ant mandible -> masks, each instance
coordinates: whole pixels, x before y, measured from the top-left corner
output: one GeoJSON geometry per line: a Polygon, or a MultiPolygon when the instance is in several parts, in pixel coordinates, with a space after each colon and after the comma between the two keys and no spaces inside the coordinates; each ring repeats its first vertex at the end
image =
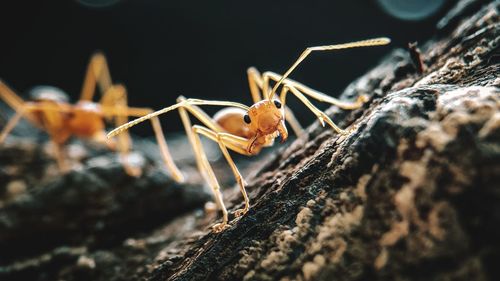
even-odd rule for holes
{"type": "Polygon", "coordinates": [[[177,99],[177,103],[132,121],[117,128],[109,133],[107,137],[112,137],[125,131],[131,127],[144,121],[173,110],[178,110],[189,140],[193,148],[199,170],[206,181],[212,188],[217,206],[221,209],[223,215],[222,222],[213,226],[214,232],[220,232],[228,227],[228,213],[223,201],[219,183],[208,161],[200,141],[199,134],[217,142],[237,181],[244,199],[245,207],[235,211],[235,217],[243,216],[249,209],[250,205],[248,196],[245,189],[245,182],[229,153],[228,149],[240,154],[250,156],[258,154],[263,147],[272,146],[276,137],[281,136],[282,142],[287,139],[288,133],[285,124],[285,117],[296,134],[300,135],[303,131],[300,125],[289,108],[285,106],[287,92],[291,92],[308,108],[315,114],[323,127],[326,123],[340,134],[345,135],[349,132],[340,128],[322,111],[313,105],[306,96],[324,102],[337,106],[343,109],[357,109],[368,99],[364,96],[360,96],[355,102],[344,102],[312,89],[287,77],[312,51],[323,51],[372,46],[385,45],[391,43],[389,38],[377,38],[342,44],[312,47],[307,48],[287,71],[282,75],[271,72],[266,72],[261,75],[255,68],[251,67],[247,71],[250,90],[254,104],[249,107],[239,103],[227,101],[215,101],[196,99],[187,99],[181,96],[177,99]],[[218,112],[211,119],[199,106],[205,105],[228,106],[218,112]],[[187,112],[189,112],[206,126],[192,125],[187,112]],[[275,81],[274,87],[269,91],[270,81],[275,81]],[[279,96],[276,94],[279,86],[283,85],[279,96]]]}
{"type": "MultiPolygon", "coordinates": [[[[105,125],[105,120],[114,121],[115,127],[127,123],[129,116],[139,117],[152,113],[152,109],[127,107],[127,92],[124,86],[120,84],[113,85],[105,57],[102,53],[97,53],[92,56],[88,66],[80,98],[76,104],[69,104],[67,95],[59,89],[52,87],[39,87],[33,100],[26,102],[4,83],[0,79],[0,97],[17,112],[7,123],[0,134],[0,144],[4,142],[7,136],[11,132],[22,117],[26,118],[30,123],[47,132],[55,149],[55,157],[60,170],[64,172],[69,171],[69,166],[65,160],[63,146],[72,135],[81,138],[89,138],[96,142],[103,143],[112,148],[116,146],[106,138],[105,125]],[[97,85],[102,95],[100,102],[96,103],[92,101],[97,85]]],[[[171,158],[158,117],[151,117],[151,123],[157,139],[164,162],[172,173],[173,178],[178,181],[182,181],[183,177],[171,158]]],[[[128,134],[120,135],[117,142],[118,150],[123,160],[125,171],[132,176],[139,176],[142,171],[138,168],[134,167],[128,163],[127,156],[131,146],[131,140],[128,134]]]]}

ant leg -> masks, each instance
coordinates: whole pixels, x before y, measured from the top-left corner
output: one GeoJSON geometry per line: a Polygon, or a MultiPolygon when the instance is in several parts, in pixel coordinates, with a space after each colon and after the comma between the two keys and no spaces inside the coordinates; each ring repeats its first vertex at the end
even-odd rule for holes
{"type": "MultiPolygon", "coordinates": [[[[189,140],[193,148],[199,171],[211,187],[215,197],[216,203],[223,213],[223,222],[214,226],[214,230],[217,232],[221,231],[227,227],[227,210],[223,202],[219,184],[215,175],[209,163],[199,138],[197,134],[202,134],[218,143],[221,150],[232,170],[239,185],[245,201],[245,208],[236,212],[235,215],[240,216],[247,212],[249,207],[249,200],[245,188],[245,184],[244,180],[227,150],[226,146],[240,154],[249,155],[245,148],[248,146],[248,140],[241,137],[233,136],[230,134],[222,133],[217,124],[206,115],[199,107],[188,104],[178,108],[180,116],[185,128],[189,140]],[[207,128],[196,125],[192,127],[188,115],[188,111],[206,125],[218,129],[218,131],[211,130],[207,128]]],[[[188,101],[181,96],[178,102],[188,101]]]]}
{"type": "MultiPolygon", "coordinates": [[[[159,119],[155,115],[155,117],[150,118],[150,120],[155,136],[157,142],[159,146],[161,155],[164,162],[171,174],[173,179],[177,182],[184,182],[184,177],[174,162],[171,155],[163,133],[159,119]]],[[[141,117],[149,114],[153,112],[153,110],[149,108],[136,108],[134,107],[118,108],[115,106],[102,106],[102,110],[106,116],[120,116],[124,115],[126,116],[141,117]]],[[[108,139],[109,142],[109,136],[108,139]]]]}
{"type": "MultiPolygon", "coordinates": [[[[103,108],[107,108],[114,107],[118,111],[126,112],[127,108],[127,95],[125,87],[122,85],[115,85],[108,88],[101,99],[100,103],[103,108]]],[[[132,143],[129,133],[118,135],[117,145],[120,157],[122,161],[125,170],[127,174],[135,177],[139,177],[142,173],[141,169],[139,167],[135,167],[130,163],[129,154],[132,143]]],[[[114,116],[115,125],[118,127],[128,122],[128,115],[124,114],[118,114],[114,116]]],[[[113,115],[106,114],[108,117],[113,115]]]]}
{"type": "MultiPolygon", "coordinates": [[[[105,117],[110,121],[114,120],[116,126],[120,126],[128,122],[128,114],[124,114],[128,109],[128,101],[126,89],[123,85],[119,84],[110,87],[106,91],[99,102],[103,111],[106,111],[105,117]],[[111,114],[113,110],[115,114],[111,114]]],[[[128,134],[126,134],[127,141],[127,146],[131,146],[131,142],[130,138],[128,134]]],[[[144,113],[146,114],[150,112],[144,113]]],[[[122,142],[125,143],[125,141],[122,142]]]]}
{"type": "MultiPolygon", "coordinates": [[[[198,125],[192,126],[192,130],[196,137],[197,141],[197,145],[200,145],[198,136],[199,134],[203,135],[216,142],[217,142],[223,154],[231,168],[234,175],[239,186],[244,199],[245,205],[243,209],[236,210],[235,215],[237,217],[239,217],[246,213],[249,209],[249,199],[245,187],[246,183],[240,173],[229,153],[225,144],[226,140],[230,139],[232,135],[225,133],[218,133],[206,128],[198,125]]],[[[227,211],[222,200],[222,195],[220,192],[219,186],[216,178],[211,179],[216,183],[216,188],[213,188],[214,194],[216,198],[217,203],[222,210],[225,217],[227,216],[227,211]]],[[[202,147],[199,146],[198,153],[202,153],[201,158],[203,158],[205,162],[205,169],[211,169],[207,171],[209,175],[213,175],[213,172],[207,160],[202,147]]],[[[227,219],[224,219],[222,223],[214,226],[214,230],[218,232],[226,228],[227,223],[227,219]]],[[[243,152],[244,150],[242,147],[241,149],[243,152]]]]}
{"type": "MultiPolygon", "coordinates": [[[[145,108],[131,108],[127,107],[127,95],[126,88],[122,85],[117,85],[108,89],[108,90],[101,99],[101,103],[108,113],[113,113],[110,111],[116,111],[115,114],[109,114],[115,116],[116,127],[118,127],[128,122],[127,116],[143,116],[153,112],[151,109],[145,108]]],[[[171,173],[173,179],[177,182],[183,182],[184,178],[182,174],[174,163],[165,140],[164,134],[163,134],[159,120],[156,116],[150,119],[150,120],[164,162],[171,173]]],[[[119,143],[119,148],[123,156],[127,156],[129,150],[132,145],[130,135],[128,134],[122,134],[118,137],[119,143]]],[[[124,162],[125,167],[131,172],[134,172],[129,165],[124,162]]]]}
{"type": "Polygon", "coordinates": [[[308,55],[314,51],[325,51],[347,49],[352,48],[373,46],[386,45],[390,43],[390,39],[383,37],[381,38],[376,38],[359,41],[346,43],[342,44],[330,45],[311,47],[306,48],[299,57],[285,73],[278,81],[274,86],[269,94],[267,98],[270,99],[274,96],[278,88],[282,83],[290,74],[308,55]]]}
{"type": "MultiPolygon", "coordinates": [[[[264,93],[264,96],[267,96],[266,92],[268,88],[269,83],[268,78],[264,77],[264,80],[261,75],[257,69],[252,67],[247,70],[247,74],[249,83],[249,86],[252,97],[253,102],[256,103],[262,100],[262,97],[260,91],[261,89],[264,93]]],[[[290,125],[292,129],[297,136],[301,136],[304,132],[302,127],[296,118],[291,109],[287,106],[285,106],[285,119],[290,125]]],[[[281,103],[285,104],[284,102],[281,103]]]]}
{"type": "Polygon", "coordinates": [[[58,166],[61,172],[64,173],[68,172],[70,169],[70,167],[68,163],[66,162],[65,157],[64,149],[62,146],[62,144],[58,143],[52,139],[51,138],[51,143],[54,149],[54,153],[56,160],[58,166]]]}
{"type": "Polygon", "coordinates": [[[199,137],[196,131],[196,127],[194,125],[191,129],[192,141],[191,143],[196,155],[197,160],[199,161],[198,166],[199,169],[205,179],[209,184],[212,190],[214,197],[216,203],[218,207],[222,212],[223,217],[221,223],[214,224],[213,227],[214,232],[220,232],[229,227],[228,222],[228,212],[223,201],[223,197],[220,189],[220,185],[213,171],[207,158],[199,137]]]}
{"type": "Polygon", "coordinates": [[[247,74],[249,85],[250,90],[253,102],[256,103],[262,100],[261,92],[259,91],[263,89],[263,81],[260,73],[256,68],[252,67],[251,67],[247,69],[247,74]]]}
{"type": "Polygon", "coordinates": [[[289,107],[285,106],[285,119],[290,125],[292,129],[297,136],[301,136],[304,134],[304,130],[296,118],[292,111],[289,107]]]}
{"type": "MultiPolygon", "coordinates": [[[[197,99],[186,99],[182,96],[178,98],[179,102],[173,105],[164,108],[136,119],[125,124],[115,129],[108,133],[108,138],[119,134],[138,124],[157,116],[171,111],[182,107],[195,106],[206,105],[219,106],[236,107],[248,111],[249,107],[245,105],[236,102],[222,101],[213,101],[197,99]]],[[[203,113],[196,117],[201,121],[210,128],[220,128],[207,114],[203,113]]]]}
{"type": "Polygon", "coordinates": [[[0,99],[1,99],[7,104],[16,112],[20,112],[24,111],[23,113],[23,117],[29,120],[32,124],[36,125],[36,123],[34,117],[26,112],[26,104],[21,97],[20,97],[10,88],[1,80],[0,81],[0,99]]]}
{"type": "Polygon", "coordinates": [[[214,183],[210,175],[206,173],[205,168],[205,162],[208,163],[208,161],[204,153],[202,153],[203,149],[200,142],[198,145],[199,140],[197,140],[194,131],[193,133],[192,125],[187,112],[183,107],[179,107],[178,109],[180,117],[186,132],[188,139],[192,146],[197,165],[198,169],[207,183],[209,183],[213,190],[216,186],[218,189],[218,183],[214,183]]]}
{"type": "Polygon", "coordinates": [[[173,178],[177,182],[184,182],[184,177],[174,162],[168,148],[161,126],[160,122],[158,117],[151,118],[151,122],[156,139],[160,149],[161,154],[165,164],[169,170],[173,178]]]}
{"type": "Polygon", "coordinates": [[[0,98],[6,103],[13,109],[17,112],[21,111],[23,108],[24,102],[22,98],[15,94],[13,90],[8,87],[1,79],[0,82],[0,98]]]}
{"type": "Polygon", "coordinates": [[[3,143],[7,136],[17,124],[23,115],[23,113],[21,112],[16,112],[16,114],[11,118],[3,129],[0,134],[0,144],[3,143]]]}
{"type": "Polygon", "coordinates": [[[93,55],[92,56],[89,62],[83,84],[81,93],[80,100],[88,101],[92,100],[95,93],[96,83],[99,88],[101,93],[103,94],[112,86],[112,82],[106,59],[102,53],[98,52],[93,55]]]}
{"type": "Polygon", "coordinates": [[[67,154],[64,145],[71,135],[71,133],[63,119],[63,115],[60,113],[67,112],[72,112],[72,106],[64,104],[55,104],[51,102],[45,102],[44,101],[34,104],[27,104],[26,109],[32,111],[36,111],[40,112],[40,119],[43,127],[50,137],[51,142],[54,150],[54,156],[57,162],[58,167],[62,173],[68,172],[71,168],[71,164],[67,162],[67,154]]]}
{"type": "MultiPolygon", "coordinates": [[[[329,103],[343,109],[350,110],[356,109],[361,107],[364,103],[368,101],[368,97],[364,95],[359,96],[355,102],[346,102],[329,96],[325,94],[310,88],[301,83],[300,83],[288,78],[283,81],[283,84],[292,86],[306,95],[321,102],[329,103]]],[[[263,76],[276,82],[280,80],[283,76],[272,72],[265,72],[263,76]]]]}
{"type": "Polygon", "coordinates": [[[347,135],[348,131],[342,129],[335,124],[324,112],[320,110],[311,103],[304,94],[291,85],[285,84],[282,90],[281,94],[282,100],[286,100],[286,95],[288,91],[288,90],[293,94],[301,101],[316,115],[320,122],[322,126],[325,126],[325,121],[329,125],[338,133],[343,135],[347,135]]]}
{"type": "MultiPolygon", "coordinates": [[[[37,124],[34,118],[28,111],[39,110],[42,114],[41,118],[43,123],[49,123],[57,125],[55,126],[61,125],[60,112],[71,112],[71,106],[59,105],[55,105],[48,103],[44,103],[36,104],[26,103],[9,88],[4,82],[0,80],[0,97],[10,106],[16,111],[16,115],[12,117],[0,135],[0,143],[4,141],[9,132],[13,129],[21,117],[24,117],[30,121],[35,125],[37,124]]],[[[63,149],[60,143],[56,143],[54,140],[54,136],[49,133],[54,147],[54,149],[56,160],[61,171],[67,171],[70,167],[65,163],[63,149]]],[[[64,140],[69,137],[68,132],[64,131],[58,138],[64,140]]]]}
{"type": "MultiPolygon", "coordinates": [[[[211,130],[207,128],[200,126],[196,125],[192,127],[196,133],[201,134],[205,136],[218,143],[219,146],[231,169],[240,188],[240,190],[243,196],[245,205],[243,209],[235,210],[235,216],[239,217],[246,213],[249,209],[250,204],[248,196],[245,187],[246,183],[230,155],[226,146],[226,143],[234,140],[233,135],[226,133],[218,133],[211,130]]],[[[249,144],[243,144],[236,152],[246,155],[249,155],[244,148],[249,144]]]]}

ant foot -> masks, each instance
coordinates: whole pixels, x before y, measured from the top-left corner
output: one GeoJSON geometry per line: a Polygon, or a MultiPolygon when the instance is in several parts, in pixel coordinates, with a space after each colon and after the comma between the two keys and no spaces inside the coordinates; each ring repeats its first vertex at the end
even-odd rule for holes
{"type": "Polygon", "coordinates": [[[370,97],[368,95],[362,94],[357,97],[357,102],[360,103],[360,106],[363,106],[361,105],[369,101],[370,99],[370,97]]]}
{"type": "Polygon", "coordinates": [[[212,230],[216,233],[219,233],[230,227],[230,225],[224,222],[220,223],[218,223],[212,226],[212,230]]]}
{"type": "Polygon", "coordinates": [[[234,212],[234,216],[237,218],[242,216],[247,213],[249,209],[247,208],[242,208],[244,209],[239,209],[234,212]]]}
{"type": "Polygon", "coordinates": [[[142,169],[138,167],[133,167],[126,165],[124,165],[125,172],[130,176],[138,178],[139,177],[142,175],[142,169]]]}
{"type": "Polygon", "coordinates": [[[346,137],[350,135],[356,130],[356,126],[352,126],[350,127],[345,129],[340,132],[340,135],[345,136],[346,136],[346,137]]]}

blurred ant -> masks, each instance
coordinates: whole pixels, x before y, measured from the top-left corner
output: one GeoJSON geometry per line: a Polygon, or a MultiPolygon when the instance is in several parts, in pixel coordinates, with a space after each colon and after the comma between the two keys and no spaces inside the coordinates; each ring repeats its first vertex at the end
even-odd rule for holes
{"type": "MultiPolygon", "coordinates": [[[[105,144],[112,149],[116,143],[107,141],[105,129],[105,121],[113,121],[117,127],[128,122],[128,115],[137,117],[152,113],[152,109],[127,107],[127,93],[125,87],[120,84],[113,85],[111,79],[106,60],[103,54],[97,53],[92,56],[88,66],[79,102],[75,104],[68,103],[68,96],[60,90],[54,87],[43,86],[35,88],[32,92],[34,99],[26,102],[13,92],[4,82],[0,80],[0,97],[17,112],[7,123],[0,134],[0,144],[5,141],[7,136],[19,121],[23,117],[39,128],[47,132],[55,148],[55,157],[60,170],[64,172],[69,171],[69,166],[66,162],[62,147],[72,135],[81,138],[88,138],[94,141],[105,144]],[[102,95],[100,102],[96,103],[92,101],[97,85],[102,95]]],[[[183,177],[171,158],[158,118],[152,117],[151,122],[165,163],[172,173],[174,179],[181,181],[183,177]]],[[[131,176],[139,176],[141,172],[139,168],[132,166],[128,161],[128,155],[131,144],[130,136],[127,134],[118,137],[117,146],[123,160],[125,171],[131,176]]]]}
{"type": "Polygon", "coordinates": [[[247,72],[250,90],[254,104],[250,107],[236,102],[189,99],[180,96],[175,104],[132,121],[117,128],[109,133],[107,137],[112,137],[121,133],[133,126],[167,112],[178,109],[189,140],[193,148],[199,170],[206,181],[212,188],[217,206],[222,210],[223,218],[222,222],[213,226],[214,232],[219,232],[228,227],[228,213],[224,204],[219,184],[206,156],[200,141],[199,134],[217,142],[238,183],[245,202],[244,208],[235,211],[235,218],[245,214],[249,209],[249,199],[245,189],[246,184],[230,155],[228,149],[240,154],[250,156],[258,154],[263,147],[272,146],[276,137],[281,136],[282,143],[289,137],[285,123],[285,115],[296,135],[301,135],[303,130],[290,109],[285,106],[287,92],[291,92],[309,109],[315,114],[324,127],[325,122],[340,134],[345,135],[349,132],[339,128],[327,115],[312,104],[306,96],[317,100],[335,105],[343,109],[355,109],[361,107],[368,97],[361,96],[354,102],[344,102],[312,89],[298,82],[287,78],[294,69],[313,51],[321,51],[336,50],[360,47],[385,45],[391,42],[389,38],[376,38],[356,42],[334,45],[311,47],[307,48],[283,76],[272,72],[266,72],[261,75],[255,68],[249,68],[247,72]],[[218,112],[211,118],[199,107],[204,105],[221,106],[228,106],[218,112]],[[188,115],[188,111],[206,126],[192,125],[188,115]],[[275,93],[281,84],[283,86],[279,95],[275,93]],[[270,80],[276,83],[270,91],[270,80]]]}

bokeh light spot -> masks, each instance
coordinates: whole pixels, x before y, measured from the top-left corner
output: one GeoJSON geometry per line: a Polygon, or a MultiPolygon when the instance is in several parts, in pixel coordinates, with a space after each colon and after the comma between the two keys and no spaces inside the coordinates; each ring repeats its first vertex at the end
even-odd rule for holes
{"type": "Polygon", "coordinates": [[[422,20],[433,15],[445,4],[446,0],[377,0],[378,3],[385,12],[398,19],[414,21],[422,20]]]}
{"type": "Polygon", "coordinates": [[[109,7],[121,1],[119,0],[75,0],[79,3],[84,6],[94,8],[98,8],[109,7]]]}

